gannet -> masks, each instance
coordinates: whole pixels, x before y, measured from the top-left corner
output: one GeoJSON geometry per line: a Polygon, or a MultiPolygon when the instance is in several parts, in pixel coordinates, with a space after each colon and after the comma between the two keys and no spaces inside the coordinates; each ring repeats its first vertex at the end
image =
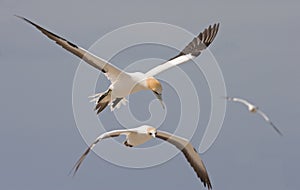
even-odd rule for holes
{"type": "Polygon", "coordinates": [[[262,116],[264,119],[266,121],[273,127],[278,134],[282,136],[282,134],[280,130],[274,125],[267,115],[263,112],[256,106],[252,104],[246,100],[240,98],[230,97],[225,97],[225,99],[229,101],[238,102],[243,104],[247,106],[248,107],[248,111],[252,113],[256,113],[262,116]]]}
{"type": "Polygon", "coordinates": [[[116,137],[121,135],[125,135],[126,139],[123,144],[128,147],[134,147],[142,144],[152,139],[153,138],[157,138],[161,139],[170,143],[180,150],[181,150],[185,157],[200,179],[206,188],[211,189],[212,187],[207,171],[202,160],[197,152],[191,144],[187,140],[182,138],[163,131],[157,130],[153,127],[148,125],[143,125],[136,128],[120,130],[115,130],[108,132],[104,133],[97,137],[95,141],[90,145],[75,164],[71,172],[75,175],[83,161],[87,155],[94,147],[98,142],[102,140],[107,138],[116,137]]]}
{"type": "Polygon", "coordinates": [[[164,104],[162,98],[162,85],[154,76],[166,70],[182,63],[184,63],[200,55],[202,51],[210,45],[216,36],[219,28],[219,23],[211,25],[202,32],[189,43],[179,54],[160,65],[152,69],[145,73],[137,72],[130,73],[122,70],[111,64],[107,61],[96,56],[81,47],[45,29],[31,21],[23,17],[15,15],[19,18],[34,26],[49,38],[68,51],[79,57],[92,66],[102,71],[111,83],[108,89],[104,92],[90,96],[96,105],[95,110],[99,114],[108,105],[110,105],[111,110],[120,107],[120,103],[125,104],[127,100],[125,98],[131,94],[143,90],[151,90],[164,108],[164,104]]]}

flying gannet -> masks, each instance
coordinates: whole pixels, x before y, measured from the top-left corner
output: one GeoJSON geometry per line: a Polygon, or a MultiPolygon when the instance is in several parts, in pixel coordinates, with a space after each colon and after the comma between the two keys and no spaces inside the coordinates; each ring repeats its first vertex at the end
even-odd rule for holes
{"type": "Polygon", "coordinates": [[[189,163],[196,173],[197,175],[203,183],[205,187],[207,186],[208,190],[212,188],[210,180],[206,169],[202,160],[199,155],[191,144],[187,140],[177,136],[175,136],[166,132],[160,131],[153,127],[148,125],[144,125],[139,127],[130,129],[119,130],[115,130],[101,134],[87,149],[82,155],[76,163],[73,168],[71,172],[73,171],[73,175],[75,175],[80,166],[87,155],[94,147],[99,141],[107,138],[120,136],[121,135],[125,135],[126,139],[123,144],[128,147],[134,147],[142,144],[148,141],[153,138],[157,138],[161,139],[170,143],[180,150],[181,150],[184,155],[189,163]]]}
{"type": "Polygon", "coordinates": [[[274,129],[278,134],[282,136],[282,134],[280,130],[274,125],[267,115],[263,112],[256,106],[252,104],[246,100],[240,98],[230,97],[225,97],[225,99],[229,101],[238,102],[243,104],[247,106],[248,107],[248,111],[252,113],[256,113],[262,116],[266,122],[268,122],[274,129]]]}
{"type": "Polygon", "coordinates": [[[189,43],[179,54],[160,65],[151,69],[147,73],[136,72],[130,73],[122,70],[111,64],[107,61],[100,58],[84,49],[69,41],[47,30],[27,19],[16,15],[19,19],[20,18],[34,26],[49,38],[68,51],[74,54],[92,66],[102,71],[111,83],[110,87],[105,92],[96,94],[90,98],[96,103],[95,110],[99,114],[108,105],[110,105],[111,110],[121,105],[120,103],[126,104],[126,97],[133,93],[143,90],[152,90],[157,99],[159,99],[164,109],[164,104],[162,100],[162,85],[154,76],[170,68],[190,60],[198,56],[205,49],[210,45],[216,36],[219,28],[219,23],[217,24],[211,25],[202,32],[189,43]]]}

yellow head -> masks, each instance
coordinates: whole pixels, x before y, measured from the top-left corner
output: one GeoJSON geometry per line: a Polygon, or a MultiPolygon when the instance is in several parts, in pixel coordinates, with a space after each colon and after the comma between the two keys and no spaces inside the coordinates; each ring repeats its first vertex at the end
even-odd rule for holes
{"type": "Polygon", "coordinates": [[[254,106],[255,105],[250,105],[248,108],[250,112],[255,113],[257,112],[258,107],[254,106]]]}
{"type": "Polygon", "coordinates": [[[159,100],[164,110],[165,107],[162,99],[162,86],[160,82],[156,79],[154,77],[150,77],[146,79],[147,87],[148,89],[152,90],[155,95],[159,100]]]}
{"type": "Polygon", "coordinates": [[[249,109],[250,112],[255,113],[257,112],[257,108],[255,107],[253,107],[249,109]]]}
{"type": "Polygon", "coordinates": [[[147,134],[151,135],[154,139],[155,138],[157,133],[156,128],[152,127],[148,127],[147,130],[147,134]]]}
{"type": "Polygon", "coordinates": [[[162,93],[162,86],[160,82],[156,79],[154,77],[150,77],[146,79],[147,87],[147,88],[151,90],[155,93],[160,94],[162,93]]]}

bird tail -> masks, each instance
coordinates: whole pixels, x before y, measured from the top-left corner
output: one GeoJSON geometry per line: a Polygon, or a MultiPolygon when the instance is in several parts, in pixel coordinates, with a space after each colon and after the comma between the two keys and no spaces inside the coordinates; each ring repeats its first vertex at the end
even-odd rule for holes
{"type": "Polygon", "coordinates": [[[104,110],[111,101],[111,89],[108,89],[106,92],[100,93],[94,95],[89,97],[93,99],[89,102],[95,102],[96,105],[94,109],[97,113],[98,114],[104,110]]]}
{"type": "Polygon", "coordinates": [[[117,98],[113,99],[112,96],[112,91],[113,90],[109,89],[105,92],[96,94],[89,97],[90,98],[91,98],[90,102],[95,102],[96,105],[94,110],[97,111],[97,115],[98,114],[104,110],[109,104],[112,112],[113,111],[117,108],[117,109],[120,108],[121,105],[126,105],[127,101],[126,98],[117,98]]]}

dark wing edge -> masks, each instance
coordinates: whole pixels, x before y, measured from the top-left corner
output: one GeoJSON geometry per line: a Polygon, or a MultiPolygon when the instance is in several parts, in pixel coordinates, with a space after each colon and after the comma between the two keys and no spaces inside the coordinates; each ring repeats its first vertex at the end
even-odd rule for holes
{"type": "Polygon", "coordinates": [[[167,141],[172,144],[177,148],[182,151],[182,152],[189,163],[196,173],[198,177],[204,185],[204,187],[206,187],[206,185],[209,190],[213,188],[212,187],[207,171],[203,162],[199,155],[195,149],[188,141],[184,139],[165,132],[159,131],[157,131],[156,137],[163,140],[167,141]]]}
{"type": "Polygon", "coordinates": [[[199,56],[201,54],[202,50],[206,49],[212,42],[215,38],[218,32],[220,23],[215,23],[217,24],[211,25],[202,32],[189,43],[178,55],[170,59],[169,60],[169,61],[176,58],[181,56],[184,55],[190,54],[195,57],[199,56]]]}
{"type": "Polygon", "coordinates": [[[92,66],[107,74],[108,71],[109,73],[109,69],[112,73],[120,73],[120,70],[114,66],[110,65],[109,63],[90,53],[82,48],[71,42],[57,35],[52,32],[45,29],[31,21],[21,16],[15,15],[16,17],[21,19],[34,26],[35,27],[49,38],[54,41],[63,48],[77,56],[85,61],[92,66]]]}
{"type": "Polygon", "coordinates": [[[122,133],[118,132],[113,132],[111,133],[104,133],[104,134],[99,136],[86,150],[74,165],[70,171],[69,174],[70,176],[72,173],[73,178],[75,176],[80,166],[88,154],[99,141],[104,139],[112,137],[116,137],[120,135],[122,133]]]}
{"type": "Polygon", "coordinates": [[[264,118],[264,120],[270,124],[277,133],[281,136],[283,136],[283,134],[275,125],[265,113],[259,109],[257,109],[257,113],[264,118]]]}
{"type": "Polygon", "coordinates": [[[76,174],[79,168],[83,161],[86,157],[90,151],[93,147],[94,146],[101,140],[99,139],[97,139],[97,140],[93,142],[94,143],[90,145],[82,155],[79,159],[74,165],[69,173],[70,176],[72,172],[73,173],[72,176],[74,177],[76,174]]]}
{"type": "Polygon", "coordinates": [[[272,123],[274,122],[269,121],[269,123],[277,133],[281,136],[283,136],[283,133],[275,126],[276,125],[272,123]]]}

